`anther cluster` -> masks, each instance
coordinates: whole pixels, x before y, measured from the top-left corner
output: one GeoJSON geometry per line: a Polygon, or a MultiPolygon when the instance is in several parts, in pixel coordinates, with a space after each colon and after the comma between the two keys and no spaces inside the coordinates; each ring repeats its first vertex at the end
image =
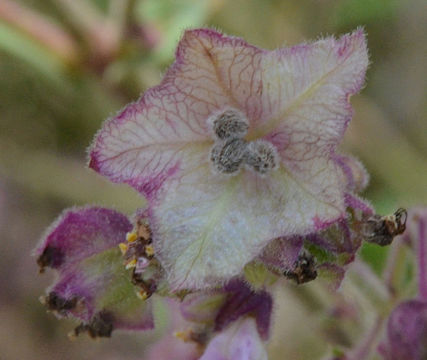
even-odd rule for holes
{"type": "Polygon", "coordinates": [[[210,159],[216,171],[227,174],[236,174],[240,169],[242,165],[261,174],[265,174],[278,167],[278,156],[274,145],[264,140],[260,140],[249,142],[244,139],[249,128],[248,122],[245,116],[239,111],[235,109],[227,109],[220,114],[214,116],[211,122],[214,132],[216,140],[210,155],[210,159]]]}

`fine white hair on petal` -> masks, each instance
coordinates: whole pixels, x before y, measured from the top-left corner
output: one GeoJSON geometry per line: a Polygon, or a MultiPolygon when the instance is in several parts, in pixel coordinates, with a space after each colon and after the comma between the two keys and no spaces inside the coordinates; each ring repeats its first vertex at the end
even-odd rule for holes
{"type": "Polygon", "coordinates": [[[90,151],[90,167],[114,181],[128,183],[148,198],[153,227],[153,245],[174,289],[209,287],[226,281],[237,274],[274,238],[309,234],[323,229],[346,214],[345,195],[349,187],[345,172],[336,159],[336,149],[352,116],[349,98],[361,89],[368,63],[365,35],[361,29],[336,39],[328,38],[311,43],[270,51],[257,48],[236,37],[228,37],[210,29],[185,31],[176,51],[176,60],[166,74],[161,84],[149,90],[135,103],[107,122],[98,134],[90,151]],[[240,135],[236,138],[252,143],[262,140],[272,144],[277,151],[277,169],[261,176],[255,171],[238,171],[232,176],[211,169],[210,152],[214,145],[230,138],[219,139],[209,121],[226,109],[231,109],[249,124],[244,139],[240,135]]]}

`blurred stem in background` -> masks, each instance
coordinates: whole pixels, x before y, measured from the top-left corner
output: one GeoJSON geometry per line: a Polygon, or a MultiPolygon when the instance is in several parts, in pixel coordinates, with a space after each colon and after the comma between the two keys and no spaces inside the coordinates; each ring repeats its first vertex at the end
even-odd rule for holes
{"type": "Polygon", "coordinates": [[[67,67],[76,63],[79,57],[77,44],[71,36],[61,27],[51,21],[46,17],[17,3],[10,0],[5,0],[0,3],[0,46],[1,50],[8,52],[12,55],[24,60],[28,65],[33,67],[57,85],[64,82],[64,74],[67,67]]]}
{"type": "Polygon", "coordinates": [[[123,31],[126,27],[127,15],[131,10],[126,9],[134,3],[126,0],[121,1],[121,6],[117,6],[117,1],[111,1],[110,4],[116,4],[116,6],[111,5],[110,7],[113,13],[108,14],[104,14],[89,2],[85,0],[55,0],[54,2],[69,20],[73,27],[73,30],[83,38],[89,51],[89,64],[97,71],[102,72],[104,68],[115,58],[119,51],[123,38],[124,33],[123,31]]]}
{"type": "MultiPolygon", "coordinates": [[[[60,26],[51,21],[50,19],[34,10],[21,5],[13,0],[3,0],[0,4],[0,18],[4,26],[8,25],[16,30],[22,31],[26,36],[35,42],[41,44],[64,62],[72,64],[76,62],[78,58],[78,46],[72,37],[60,26]]],[[[10,43],[14,38],[10,38],[10,43]]],[[[31,50],[27,55],[31,55],[31,50]]]]}

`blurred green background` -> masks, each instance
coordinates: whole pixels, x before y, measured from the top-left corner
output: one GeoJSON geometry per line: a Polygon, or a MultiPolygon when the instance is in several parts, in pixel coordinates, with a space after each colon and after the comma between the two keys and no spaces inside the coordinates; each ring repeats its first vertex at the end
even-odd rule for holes
{"type": "MultiPolygon", "coordinates": [[[[371,181],[365,195],[381,213],[393,211],[396,207],[427,203],[427,10],[425,0],[108,0],[0,0],[0,219],[1,246],[0,269],[0,359],[102,359],[142,359],[146,346],[157,334],[114,334],[113,340],[96,342],[83,338],[71,343],[65,336],[74,324],[56,321],[37,300],[52,279],[51,273],[40,277],[31,252],[46,227],[65,207],[94,203],[116,208],[130,214],[142,203],[136,193],[124,186],[115,186],[85,168],[87,147],[103,120],[137,97],[146,89],[158,83],[162,74],[173,59],[174,49],[184,29],[205,26],[215,27],[229,34],[243,37],[249,42],[268,49],[293,44],[331,34],[340,35],[362,24],[367,32],[371,61],[364,90],[352,99],[355,115],[342,145],[343,151],[351,152],[363,161],[371,175],[371,181]]],[[[276,332],[270,346],[272,359],[320,359],[326,349],[309,309],[285,294],[280,294],[279,315],[275,320],[276,332]]],[[[387,248],[365,247],[361,253],[377,272],[381,270],[387,248]]]]}

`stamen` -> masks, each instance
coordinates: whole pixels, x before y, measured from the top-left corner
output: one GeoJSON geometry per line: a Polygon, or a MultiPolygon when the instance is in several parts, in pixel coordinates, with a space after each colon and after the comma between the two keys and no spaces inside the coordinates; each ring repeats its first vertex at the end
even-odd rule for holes
{"type": "Polygon", "coordinates": [[[145,248],[145,254],[150,257],[154,255],[154,247],[151,245],[146,245],[145,248]]]}
{"type": "Polygon", "coordinates": [[[120,249],[122,254],[123,255],[127,252],[128,248],[127,244],[123,243],[120,243],[119,246],[120,249]]]}
{"type": "Polygon", "coordinates": [[[218,172],[228,174],[237,173],[241,166],[243,162],[245,155],[246,151],[247,143],[244,139],[232,139],[225,142],[220,142],[214,145],[211,151],[211,160],[215,168],[218,172]]]}
{"type": "Polygon", "coordinates": [[[296,261],[292,270],[286,270],[283,275],[289,279],[293,280],[299,285],[310,281],[316,279],[318,274],[316,268],[316,261],[312,255],[305,252],[299,255],[297,261],[296,261]]]}
{"type": "Polygon", "coordinates": [[[265,174],[270,171],[277,169],[279,162],[279,157],[276,149],[274,145],[267,141],[263,140],[257,140],[248,144],[245,158],[244,159],[246,165],[251,169],[261,174],[265,174]]]}
{"type": "Polygon", "coordinates": [[[248,130],[249,126],[248,122],[244,114],[238,110],[230,108],[226,110],[219,114],[214,114],[211,119],[208,120],[208,122],[212,122],[212,127],[216,136],[220,139],[223,140],[234,138],[243,138],[246,134],[248,130]]]}
{"type": "Polygon", "coordinates": [[[136,269],[135,267],[135,273],[142,273],[144,269],[146,269],[150,264],[150,260],[145,257],[142,256],[137,259],[136,269]]]}
{"type": "Polygon", "coordinates": [[[137,261],[137,259],[133,259],[127,263],[125,267],[127,270],[132,268],[136,267],[137,261]]]}
{"type": "Polygon", "coordinates": [[[137,297],[142,300],[144,301],[149,298],[149,294],[144,290],[140,290],[136,292],[137,297]]]}
{"type": "Polygon", "coordinates": [[[126,238],[127,242],[132,242],[137,241],[135,240],[139,237],[138,236],[136,232],[130,232],[126,234],[126,238]]]}
{"type": "Polygon", "coordinates": [[[175,331],[173,335],[177,338],[183,341],[183,342],[187,342],[190,341],[191,337],[190,336],[190,331],[188,330],[184,331],[175,331]]]}
{"type": "Polygon", "coordinates": [[[194,342],[198,345],[201,346],[205,346],[208,340],[208,335],[205,331],[199,332],[190,329],[182,331],[177,331],[173,333],[174,336],[184,342],[194,342]]]}
{"type": "Polygon", "coordinates": [[[148,224],[143,223],[140,219],[137,224],[137,235],[143,240],[148,242],[151,241],[151,231],[148,225],[148,224]]]}

